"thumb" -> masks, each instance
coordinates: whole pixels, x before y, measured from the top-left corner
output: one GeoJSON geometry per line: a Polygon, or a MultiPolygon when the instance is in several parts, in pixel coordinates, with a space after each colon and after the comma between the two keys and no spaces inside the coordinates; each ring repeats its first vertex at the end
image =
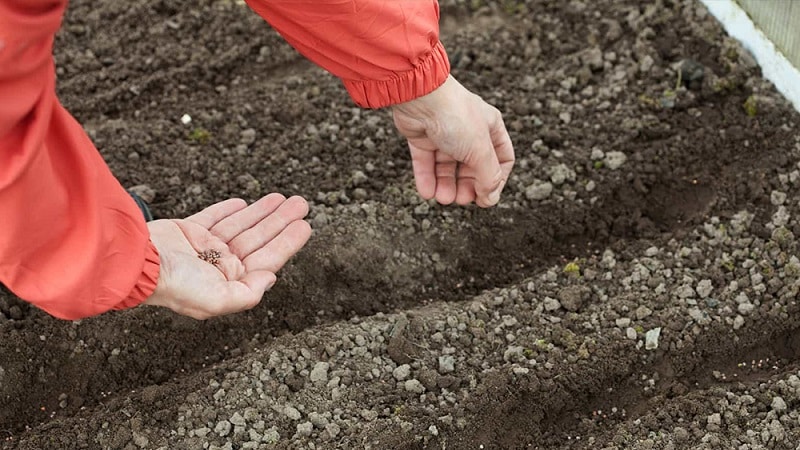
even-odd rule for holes
{"type": "Polygon", "coordinates": [[[471,150],[465,161],[468,167],[472,168],[475,174],[475,184],[476,202],[478,206],[486,208],[496,205],[499,201],[501,193],[505,184],[505,175],[495,152],[491,141],[488,137],[471,150]]]}
{"type": "Polygon", "coordinates": [[[499,201],[501,193],[509,177],[515,161],[514,148],[500,112],[495,108],[490,108],[488,112],[489,134],[489,142],[482,145],[481,149],[476,150],[480,155],[474,168],[476,172],[476,203],[482,207],[488,207],[496,205],[499,201]]]}

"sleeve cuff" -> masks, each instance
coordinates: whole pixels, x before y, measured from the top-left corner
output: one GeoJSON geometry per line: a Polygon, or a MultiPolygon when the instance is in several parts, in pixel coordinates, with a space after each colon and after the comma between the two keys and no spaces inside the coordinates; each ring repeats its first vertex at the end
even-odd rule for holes
{"type": "Polygon", "coordinates": [[[113,307],[114,310],[120,310],[132,308],[141,304],[154,292],[158,281],[160,270],[160,258],[157,250],[151,241],[148,241],[148,246],[145,252],[145,260],[142,272],[134,287],[128,297],[113,307]]]}
{"type": "Polygon", "coordinates": [[[450,64],[442,42],[438,42],[429,53],[424,57],[409,71],[400,73],[388,80],[344,80],[344,85],[351,97],[357,105],[367,108],[381,108],[410,101],[428,94],[436,89],[445,82],[450,72],[450,64]]]}

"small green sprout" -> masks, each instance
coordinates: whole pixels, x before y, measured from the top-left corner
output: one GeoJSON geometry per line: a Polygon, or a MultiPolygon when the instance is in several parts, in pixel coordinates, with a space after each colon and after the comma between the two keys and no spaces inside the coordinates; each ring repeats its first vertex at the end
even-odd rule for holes
{"type": "Polygon", "coordinates": [[[207,130],[203,128],[196,128],[192,130],[188,137],[192,141],[197,142],[201,144],[205,144],[209,141],[211,137],[211,133],[207,130]]]}
{"type": "Polygon", "coordinates": [[[563,270],[565,274],[572,275],[580,275],[580,267],[577,262],[571,262],[567,264],[566,264],[563,270]]]}
{"type": "Polygon", "coordinates": [[[755,117],[758,111],[756,98],[753,94],[746,99],[743,105],[744,110],[749,117],[755,117]]]}

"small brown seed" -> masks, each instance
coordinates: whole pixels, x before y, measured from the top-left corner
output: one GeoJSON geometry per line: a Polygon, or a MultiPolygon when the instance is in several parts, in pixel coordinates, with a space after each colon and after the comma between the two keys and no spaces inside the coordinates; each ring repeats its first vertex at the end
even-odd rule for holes
{"type": "Polygon", "coordinates": [[[198,253],[198,257],[203,260],[213,265],[217,266],[220,262],[221,254],[218,250],[205,250],[202,252],[198,253]]]}

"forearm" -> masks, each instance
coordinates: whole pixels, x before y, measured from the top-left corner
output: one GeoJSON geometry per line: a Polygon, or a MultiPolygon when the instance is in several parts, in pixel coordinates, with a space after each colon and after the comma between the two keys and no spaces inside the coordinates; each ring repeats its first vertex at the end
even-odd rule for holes
{"type": "Polygon", "coordinates": [[[147,228],[133,201],[114,177],[81,127],[60,104],[55,95],[55,73],[51,54],[54,33],[58,30],[66,1],[20,1],[0,0],[0,162],[0,217],[4,218],[0,236],[0,281],[21,297],[60,318],[75,319],[141,303],[155,287],[159,269],[158,254],[149,242],[147,228]]]}
{"type": "Polygon", "coordinates": [[[341,79],[354,101],[362,107],[378,108],[409,101],[427,94],[439,87],[447,78],[450,68],[446,53],[439,39],[439,9],[436,0],[364,0],[352,2],[333,0],[302,1],[297,0],[246,0],[250,7],[273,26],[284,38],[302,54],[341,79]]]}

